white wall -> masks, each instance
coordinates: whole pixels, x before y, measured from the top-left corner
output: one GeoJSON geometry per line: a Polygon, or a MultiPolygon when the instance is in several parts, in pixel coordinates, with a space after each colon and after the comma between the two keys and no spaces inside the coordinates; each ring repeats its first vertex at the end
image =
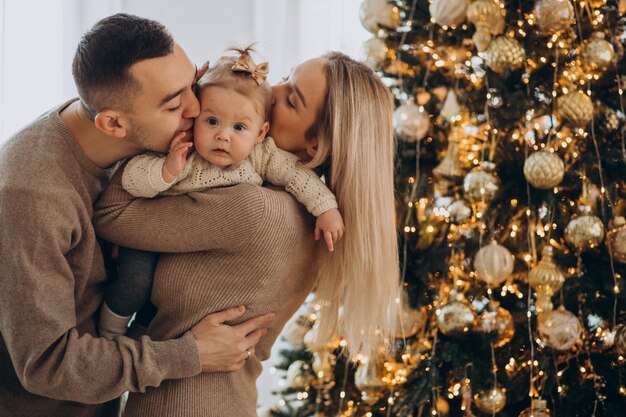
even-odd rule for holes
{"type": "Polygon", "coordinates": [[[0,31],[0,143],[44,111],[76,94],[71,75],[71,61],[80,36],[101,18],[116,12],[126,12],[158,20],[165,24],[197,64],[218,58],[229,46],[240,46],[256,40],[261,58],[270,62],[269,82],[277,82],[299,63],[329,50],[340,50],[358,59],[362,42],[370,36],[361,26],[358,17],[358,9],[362,0],[84,0],[0,0],[2,24],[0,31]]]}

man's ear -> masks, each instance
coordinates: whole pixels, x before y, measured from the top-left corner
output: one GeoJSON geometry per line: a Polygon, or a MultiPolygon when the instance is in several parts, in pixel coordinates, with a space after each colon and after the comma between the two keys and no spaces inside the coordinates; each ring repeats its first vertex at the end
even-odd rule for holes
{"type": "Polygon", "coordinates": [[[262,142],[266,135],[269,129],[269,122],[265,121],[267,122],[264,122],[259,132],[259,135],[256,142],[258,144],[262,142]]]}
{"type": "Polygon", "coordinates": [[[128,132],[128,125],[127,121],[119,112],[112,110],[104,110],[95,115],[94,125],[105,134],[118,138],[125,138],[128,132]]]}
{"type": "Polygon", "coordinates": [[[306,152],[311,158],[315,157],[316,154],[318,149],[318,142],[317,138],[313,138],[311,139],[306,141],[306,152]]]}

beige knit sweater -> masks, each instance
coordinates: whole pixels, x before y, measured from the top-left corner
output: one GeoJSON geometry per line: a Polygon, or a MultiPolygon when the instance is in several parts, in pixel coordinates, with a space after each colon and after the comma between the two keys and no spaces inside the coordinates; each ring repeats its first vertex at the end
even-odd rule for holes
{"type": "Polygon", "coordinates": [[[159,386],[164,379],[197,375],[201,370],[193,335],[181,331],[174,340],[156,342],[144,338],[139,342],[123,337],[110,341],[96,337],[95,319],[103,298],[103,287],[106,277],[102,253],[91,224],[92,206],[108,177],[108,173],[94,165],[83,153],[58,114],[68,103],[45,114],[14,136],[0,148],[0,417],[89,417],[117,415],[116,404],[98,404],[117,398],[125,391],[143,391],[149,386],[159,386]]]}
{"type": "Polygon", "coordinates": [[[296,156],[276,147],[274,140],[267,136],[261,143],[256,145],[247,159],[239,164],[226,168],[221,168],[210,163],[195,152],[189,157],[183,170],[172,183],[165,182],[162,176],[162,168],[167,158],[161,154],[147,153],[132,158],[126,166],[122,179],[123,188],[135,197],[153,197],[158,194],[169,195],[184,194],[193,191],[202,191],[207,189],[244,183],[262,185],[263,181],[267,181],[274,185],[282,186],[307,208],[315,217],[332,208],[337,208],[337,201],[332,193],[312,170],[304,168],[296,156]]]}
{"type": "Polygon", "coordinates": [[[130,395],[124,417],[256,417],[256,380],[261,371],[260,361],[268,358],[271,347],[288,318],[296,311],[315,284],[310,273],[313,253],[312,220],[294,198],[287,193],[247,184],[182,195],[149,199],[135,199],[123,190],[119,171],[98,203],[95,215],[96,229],[101,236],[118,244],[152,251],[169,252],[162,255],[156,271],[151,301],[158,307],[158,313],[149,327],[149,335],[156,340],[167,339],[182,334],[207,313],[242,304],[249,308],[242,319],[270,311],[277,313],[269,332],[256,347],[256,355],[249,359],[243,369],[238,372],[203,374],[183,380],[163,382],[160,387],[147,390],[145,394],[130,395]],[[236,206],[230,196],[239,196],[236,206]],[[241,217],[246,217],[248,222],[240,222],[241,217]]]}

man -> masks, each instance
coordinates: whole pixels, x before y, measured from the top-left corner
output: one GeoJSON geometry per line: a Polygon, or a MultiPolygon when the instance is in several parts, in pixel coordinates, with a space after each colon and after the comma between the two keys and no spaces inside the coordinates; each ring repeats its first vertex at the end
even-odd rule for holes
{"type": "Polygon", "coordinates": [[[147,150],[166,152],[172,138],[182,132],[191,136],[193,120],[199,113],[199,105],[192,88],[198,73],[183,50],[160,23],[129,15],[119,14],[101,20],[80,40],[73,64],[73,74],[80,97],[46,113],[12,137],[0,150],[0,416],[105,416],[117,414],[117,398],[125,391],[142,392],[168,379],[186,378],[203,372],[232,371],[242,367],[273,318],[272,314],[256,317],[235,326],[228,326],[222,323],[239,318],[246,309],[241,306],[207,316],[179,338],[155,342],[144,336],[139,342],[122,336],[110,341],[96,336],[96,322],[106,279],[103,255],[91,224],[92,207],[107,181],[116,162],[147,150]]]}

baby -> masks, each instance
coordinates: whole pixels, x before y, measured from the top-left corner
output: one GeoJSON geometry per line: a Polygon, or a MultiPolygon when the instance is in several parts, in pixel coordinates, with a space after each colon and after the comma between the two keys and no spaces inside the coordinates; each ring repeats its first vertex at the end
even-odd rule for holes
{"type": "MultiPolygon", "coordinates": [[[[344,225],[333,194],[312,170],[303,167],[296,156],[278,148],[271,137],[266,137],[272,97],[270,87],[266,80],[268,69],[268,63],[255,64],[249,55],[252,49],[248,48],[239,51],[238,57],[222,57],[198,82],[198,96],[202,110],[195,121],[193,143],[186,141],[183,133],[172,140],[167,156],[151,153],[136,156],[126,165],[122,179],[123,187],[133,196],[150,198],[160,195],[173,195],[244,183],[261,185],[264,181],[284,187],[316,217],[315,236],[316,241],[323,235],[329,251],[333,251],[335,243],[343,237],[344,225]]],[[[134,254],[139,258],[133,267],[133,259],[124,259],[118,268],[118,278],[107,291],[101,313],[99,330],[101,335],[110,338],[124,333],[132,314],[148,301],[154,269],[158,256],[144,253],[134,254]]]]}

